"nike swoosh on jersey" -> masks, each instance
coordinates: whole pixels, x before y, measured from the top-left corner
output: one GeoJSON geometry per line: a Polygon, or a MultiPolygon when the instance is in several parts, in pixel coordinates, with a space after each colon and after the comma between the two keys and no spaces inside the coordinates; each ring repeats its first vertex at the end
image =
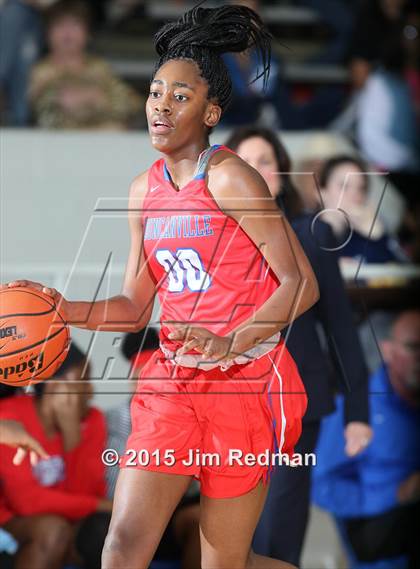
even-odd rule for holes
{"type": "Polygon", "coordinates": [[[160,187],[160,183],[159,185],[157,185],[151,188],[150,192],[154,192],[156,190],[160,187]]]}

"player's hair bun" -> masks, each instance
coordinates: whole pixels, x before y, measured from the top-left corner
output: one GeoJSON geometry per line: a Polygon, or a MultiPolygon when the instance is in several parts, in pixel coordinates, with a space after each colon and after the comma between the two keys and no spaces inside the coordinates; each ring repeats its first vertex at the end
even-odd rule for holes
{"type": "Polygon", "coordinates": [[[157,53],[161,56],[172,51],[177,51],[180,47],[195,46],[215,51],[220,54],[228,52],[241,52],[254,45],[259,45],[264,39],[270,47],[271,36],[265,28],[261,18],[252,10],[244,6],[229,5],[218,8],[208,8],[196,7],[184,14],[178,21],[169,23],[161,28],[155,37],[155,46],[157,53]]]}

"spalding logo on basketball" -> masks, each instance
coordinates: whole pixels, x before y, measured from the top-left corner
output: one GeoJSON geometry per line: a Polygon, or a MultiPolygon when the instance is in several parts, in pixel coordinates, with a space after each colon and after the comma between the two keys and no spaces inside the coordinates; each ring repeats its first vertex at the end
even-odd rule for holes
{"type": "Polygon", "coordinates": [[[51,297],[39,291],[26,287],[0,289],[0,382],[9,385],[19,387],[38,382],[53,376],[66,358],[70,343],[70,338],[68,326],[57,310],[51,297]]]}

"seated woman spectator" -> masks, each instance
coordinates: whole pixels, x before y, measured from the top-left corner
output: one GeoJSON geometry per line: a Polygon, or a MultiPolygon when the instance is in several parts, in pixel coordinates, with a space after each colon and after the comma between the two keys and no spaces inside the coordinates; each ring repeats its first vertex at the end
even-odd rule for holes
{"type": "MultiPolygon", "coordinates": [[[[165,562],[181,560],[181,569],[197,569],[201,564],[201,558],[199,528],[199,505],[200,499],[198,483],[194,480],[176,508],[170,522],[166,528],[154,557],[154,561],[165,562]]],[[[159,348],[159,339],[156,331],[152,326],[135,333],[127,334],[124,338],[122,349],[123,354],[131,363],[130,377],[134,380],[138,378],[141,370],[154,351],[159,348]]],[[[107,415],[108,439],[107,447],[116,451],[120,457],[125,452],[127,439],[131,431],[130,405],[131,397],[109,411],[107,415]]],[[[112,500],[118,475],[119,467],[115,466],[107,468],[108,495],[112,500]]],[[[136,384],[133,380],[133,392],[136,384]]]]}
{"type": "Polygon", "coordinates": [[[69,556],[72,560],[92,569],[100,568],[100,556],[109,521],[112,504],[106,497],[105,469],[101,457],[106,438],[105,419],[100,411],[90,406],[92,387],[88,379],[89,369],[84,354],[72,343],[68,356],[52,381],[48,380],[35,386],[36,395],[22,394],[2,400],[0,404],[0,415],[2,419],[19,420],[30,435],[37,438],[49,456],[33,465],[26,459],[19,467],[12,464],[14,449],[1,444],[0,478],[3,501],[0,516],[3,530],[7,531],[19,544],[14,567],[18,569],[33,567],[40,569],[59,569],[69,556]]]}
{"type": "Polygon", "coordinates": [[[29,94],[37,125],[44,128],[87,128],[94,129],[105,128],[122,129],[128,126],[130,118],[140,111],[141,98],[134,90],[116,77],[106,62],[87,53],[86,48],[88,39],[90,18],[88,6],[79,0],[60,0],[49,9],[47,21],[47,38],[50,51],[49,55],[34,67],[30,83],[29,94]]]}
{"type": "Polygon", "coordinates": [[[340,155],[327,160],[322,167],[319,177],[321,195],[323,203],[322,220],[328,222],[332,227],[337,239],[339,256],[348,259],[358,262],[373,263],[402,262],[409,261],[395,239],[389,236],[381,219],[376,217],[376,212],[368,199],[368,188],[369,178],[367,174],[368,168],[359,159],[346,155],[340,155]]]}
{"type": "MultiPolygon", "coordinates": [[[[315,212],[323,208],[319,188],[319,176],[325,162],[331,158],[342,154],[354,156],[358,156],[348,139],[330,132],[319,132],[308,135],[300,149],[296,149],[296,157],[294,161],[294,170],[292,174],[293,181],[303,201],[305,209],[311,212],[315,212]]],[[[399,191],[385,174],[372,172],[369,177],[369,200],[380,205],[379,213],[389,232],[394,235],[399,231],[407,210],[405,200],[399,191]],[[386,192],[384,190],[386,184],[386,192]]]]}

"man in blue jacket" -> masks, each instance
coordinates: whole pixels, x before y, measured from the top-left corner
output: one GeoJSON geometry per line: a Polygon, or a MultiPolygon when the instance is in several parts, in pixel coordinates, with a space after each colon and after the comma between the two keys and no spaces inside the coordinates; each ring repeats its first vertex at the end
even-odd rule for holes
{"type": "Polygon", "coordinates": [[[342,428],[344,412],[342,395],[337,398],[337,410],[323,420],[317,451],[317,464],[313,471],[313,498],[316,504],[333,514],[349,555],[352,569],[403,569],[419,567],[420,505],[420,310],[402,312],[393,324],[390,338],[381,344],[385,361],[371,377],[369,401],[371,419],[374,435],[371,444],[357,457],[350,458],[344,451],[345,442],[342,435],[342,428]]]}

